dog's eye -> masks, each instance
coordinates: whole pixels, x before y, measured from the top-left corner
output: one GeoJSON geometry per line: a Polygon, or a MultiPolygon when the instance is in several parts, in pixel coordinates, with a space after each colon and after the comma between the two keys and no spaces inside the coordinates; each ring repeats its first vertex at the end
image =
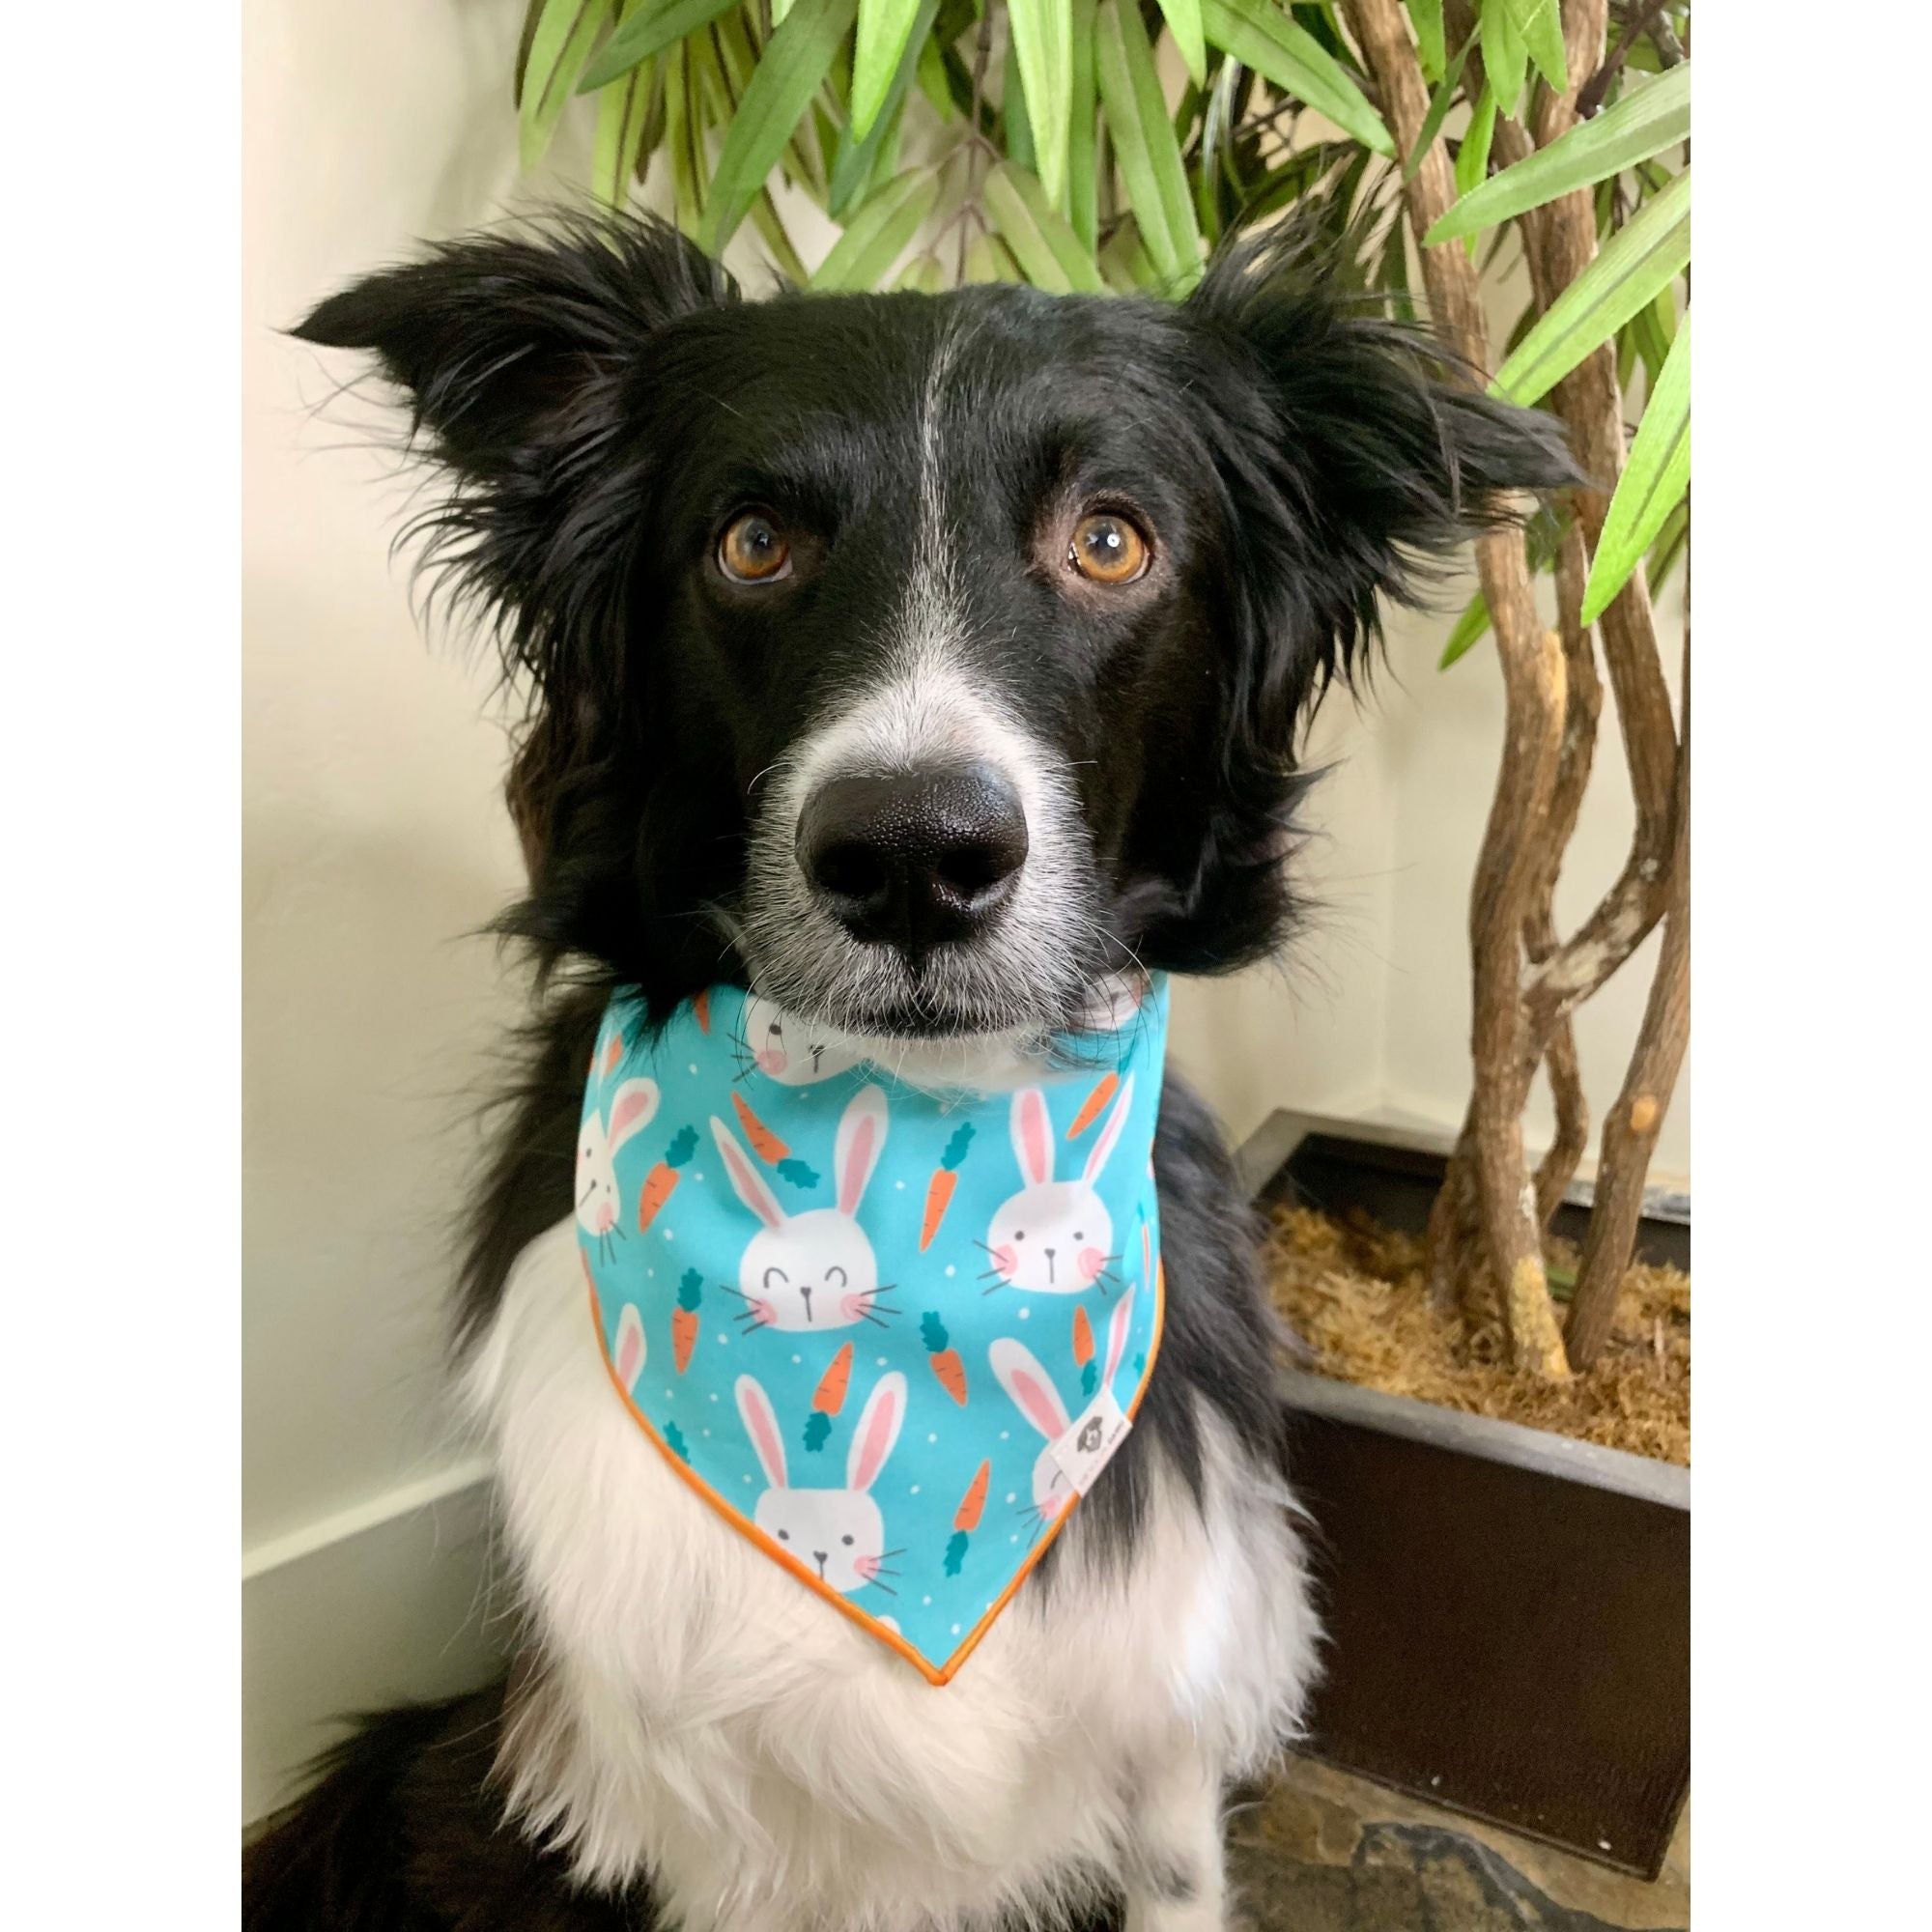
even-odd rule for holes
{"type": "Polygon", "coordinates": [[[791,574],[791,546],[770,518],[758,512],[747,512],[728,525],[719,541],[718,559],[720,570],[730,581],[747,583],[764,583],[779,581],[791,574]]]}
{"type": "Polygon", "coordinates": [[[1069,544],[1067,564],[1092,582],[1109,585],[1125,584],[1144,575],[1149,561],[1149,547],[1140,530],[1124,517],[1110,513],[1095,513],[1083,518],[1076,526],[1069,544]]]}

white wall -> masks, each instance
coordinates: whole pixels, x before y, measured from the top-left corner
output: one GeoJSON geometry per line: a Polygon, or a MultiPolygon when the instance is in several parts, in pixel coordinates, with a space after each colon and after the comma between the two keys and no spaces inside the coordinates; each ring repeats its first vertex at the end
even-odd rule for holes
{"type": "MultiPolygon", "coordinates": [[[[370,406],[329,399],[342,368],[275,333],[344,278],[521,201],[508,85],[523,0],[266,0],[246,12],[244,134],[244,1545],[245,1799],[250,1817],[270,1808],[334,1712],[476,1682],[491,1666],[493,1636],[475,1614],[485,1556],[475,1477],[440,1397],[439,1308],[452,1270],[448,1229],[475,1146],[467,1116],[517,998],[480,927],[516,887],[518,859],[497,793],[504,749],[482,674],[452,649],[427,650],[387,546],[415,480],[368,438],[382,420],[370,406]]],[[[1393,671],[1363,709],[1332,698],[1318,730],[1317,755],[1343,761],[1314,799],[1307,879],[1324,906],[1285,970],[1181,990],[1176,1047],[1237,1135],[1281,1104],[1357,1114],[1397,1109],[1452,1125],[1460,1108],[1468,1000],[1463,904],[1501,734],[1499,682],[1486,652],[1440,679],[1432,667],[1441,625],[1397,624],[1393,671]]],[[[1598,1108],[1611,1094],[1643,990],[1630,973],[1587,1015],[1581,1043],[1598,1108]]],[[[1628,795],[1600,776],[1577,845],[1592,884],[1613,872],[1628,827],[1628,795]]],[[[1688,1171],[1687,1108],[1667,1122],[1659,1164],[1688,1171]]],[[[794,230],[810,260],[824,242],[804,220],[794,230]]],[[[562,165],[582,156],[582,127],[566,136],[562,165]]],[[[1566,917],[1581,910],[1580,880],[1565,892],[1566,917]]]]}

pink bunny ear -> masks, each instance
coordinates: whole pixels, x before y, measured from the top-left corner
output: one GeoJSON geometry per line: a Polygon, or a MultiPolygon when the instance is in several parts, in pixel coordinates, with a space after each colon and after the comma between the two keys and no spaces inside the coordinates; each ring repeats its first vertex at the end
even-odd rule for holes
{"type": "Polygon", "coordinates": [[[1083,1178],[1090,1184],[1097,1180],[1122,1132],[1132,1101],[1135,1076],[1131,1071],[1122,1082],[1119,1094],[1088,1157],[1083,1178]]]}
{"type": "Polygon", "coordinates": [[[847,1216],[854,1216],[883,1151],[888,1122],[888,1105],[882,1088],[871,1084],[855,1094],[841,1117],[835,1144],[838,1210],[847,1216]]]}
{"type": "Polygon", "coordinates": [[[645,1364],[647,1350],[644,1333],[637,1305],[628,1302],[623,1306],[618,1320],[612,1362],[619,1382],[627,1392],[632,1390],[645,1364]]]}
{"type": "Polygon", "coordinates": [[[988,1357],[997,1380],[1035,1430],[1050,1442],[1059,1438],[1071,1425],[1054,1383],[1028,1349],[1009,1337],[999,1337],[989,1347],[988,1357]]]}
{"type": "Polygon", "coordinates": [[[906,1404],[906,1382],[903,1374],[895,1370],[879,1378],[861,1415],[848,1455],[847,1488],[856,1491],[869,1490],[895,1447],[903,1420],[906,1404]]]}
{"type": "Polygon", "coordinates": [[[738,1378],[734,1387],[737,1407],[768,1485],[776,1490],[787,1487],[785,1457],[776,1416],[769,1399],[759,1383],[753,1377],[746,1375],[738,1378]]]}
{"type": "Polygon", "coordinates": [[[731,1133],[718,1117],[710,1117],[711,1130],[733,1189],[744,1206],[767,1228],[776,1231],[784,1223],[785,1216],[781,1207],[761,1175],[731,1133]]]}
{"type": "Polygon", "coordinates": [[[1052,1180],[1054,1160],[1051,1125],[1043,1094],[1037,1087],[1015,1093],[1010,1111],[1011,1137],[1018,1165],[1029,1185],[1042,1185],[1052,1180]]]}
{"type": "Polygon", "coordinates": [[[1136,1291],[1130,1288],[1118,1303],[1110,1320],[1105,1363],[1101,1380],[1103,1387],[1111,1387],[1117,1371],[1123,1356],[1131,1326],[1131,1316],[1136,1291]]]}
{"type": "Polygon", "coordinates": [[[655,1117],[659,1103],[659,1089],[655,1081],[647,1078],[626,1080],[618,1087],[611,1100],[608,1151],[612,1154],[655,1117]]]}

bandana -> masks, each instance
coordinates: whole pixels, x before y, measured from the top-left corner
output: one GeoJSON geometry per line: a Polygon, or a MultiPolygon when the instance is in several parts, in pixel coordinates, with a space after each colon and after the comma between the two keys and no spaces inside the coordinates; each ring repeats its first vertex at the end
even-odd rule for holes
{"type": "Polygon", "coordinates": [[[1151,1154],[1167,1037],[1167,985],[1113,991],[1098,1030],[1056,1037],[1025,1086],[998,1094],[931,1092],[909,1084],[756,997],[723,985],[697,997],[653,1038],[636,999],[619,991],[605,1013],[587,1083],[577,1161],[577,1219],[598,1345],[624,1406],[683,1479],[758,1549],[939,1684],[949,1682],[1090,1489],[1129,1429],[1159,1343],[1164,1294],[1151,1154]]]}

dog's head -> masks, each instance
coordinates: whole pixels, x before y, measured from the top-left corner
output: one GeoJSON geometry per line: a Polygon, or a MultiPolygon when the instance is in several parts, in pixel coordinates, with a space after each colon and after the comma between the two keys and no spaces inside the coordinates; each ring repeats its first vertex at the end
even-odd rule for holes
{"type": "Polygon", "coordinates": [[[1231,968],[1269,950],[1293,911],[1284,875],[1300,719],[1328,679],[1356,664],[1381,594],[1406,595],[1420,566],[1504,512],[1505,493],[1573,480],[1555,424],[1449,382],[1427,339],[1331,291],[1290,238],[1226,251],[1188,301],[1051,297],[1007,285],[928,296],[739,298],[723,272],[662,224],[561,222],[538,239],[467,239],[326,300],[298,331],[310,341],[371,351],[411,396],[421,445],[454,486],[424,520],[433,556],[499,614],[507,664],[533,698],[511,786],[531,862],[532,891],[512,921],[549,962],[582,953],[638,986],[659,1013],[714,980],[743,978],[789,1010],[857,1034],[924,1036],[1044,1031],[1069,1024],[1094,981],[1130,962],[1194,972],[1231,968]]]}

